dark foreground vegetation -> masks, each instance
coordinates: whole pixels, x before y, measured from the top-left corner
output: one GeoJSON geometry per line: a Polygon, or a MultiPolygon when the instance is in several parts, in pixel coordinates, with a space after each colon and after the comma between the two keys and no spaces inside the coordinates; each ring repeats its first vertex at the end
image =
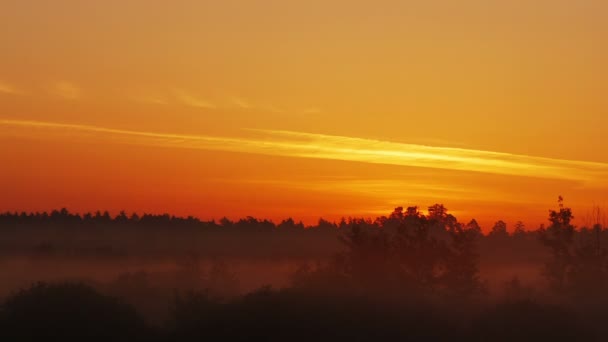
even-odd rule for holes
{"type": "Polygon", "coordinates": [[[606,232],[600,224],[576,229],[572,224],[572,213],[560,200],[559,209],[550,211],[548,225],[529,232],[519,223],[511,234],[500,220],[488,235],[483,235],[475,220],[463,225],[441,205],[430,206],[428,215],[423,215],[416,207],[398,208],[390,215],[373,221],[350,219],[337,224],[323,221],[316,227],[309,227],[287,220],[278,225],[250,218],[236,222],[225,220],[219,223],[152,215],[111,217],[103,214],[81,216],[59,211],[48,214],[4,214],[0,218],[5,257],[22,251],[46,258],[56,256],[120,258],[134,252],[149,256],[183,252],[191,258],[181,259],[181,266],[169,276],[174,280],[160,287],[160,278],[146,272],[125,273],[108,283],[83,279],[31,285],[6,296],[0,309],[0,340],[11,340],[187,341],[212,340],[432,340],[514,341],[525,340],[605,340],[608,336],[604,322],[608,309],[608,253],[605,248],[606,232]],[[217,261],[203,273],[198,258],[206,253],[223,256],[238,252],[246,257],[282,257],[306,254],[320,261],[302,264],[291,274],[288,285],[279,287],[265,286],[253,291],[237,291],[239,275],[233,273],[225,263],[217,261]],[[539,282],[521,280],[516,273],[498,286],[490,284],[480,270],[480,264],[489,260],[497,265],[506,260],[520,264],[537,260],[539,282]],[[170,240],[121,241],[118,237],[170,236],[168,232],[185,238],[170,240]],[[207,239],[242,249],[217,253],[221,248],[208,243],[207,239]],[[309,249],[302,241],[317,242],[323,246],[309,249]],[[273,248],[276,243],[286,244],[273,248]]]}
{"type": "Polygon", "coordinates": [[[212,299],[202,293],[177,296],[172,305],[170,318],[163,326],[155,326],[145,322],[135,309],[118,299],[100,294],[90,287],[80,284],[38,284],[5,300],[0,318],[0,338],[8,341],[31,340],[146,341],[261,340],[329,341],[334,340],[373,341],[380,340],[478,340],[482,341],[553,340],[600,340],[598,326],[602,322],[598,316],[596,321],[584,321],[585,316],[571,309],[528,299],[509,300],[495,304],[480,305],[465,301],[443,302],[398,299],[389,301],[367,295],[313,293],[296,289],[271,290],[264,289],[227,301],[212,299]]]}

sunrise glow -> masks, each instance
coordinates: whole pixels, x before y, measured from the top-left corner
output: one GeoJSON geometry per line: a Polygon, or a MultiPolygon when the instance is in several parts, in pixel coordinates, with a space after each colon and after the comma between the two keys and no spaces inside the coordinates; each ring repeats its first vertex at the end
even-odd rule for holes
{"type": "Polygon", "coordinates": [[[608,151],[604,134],[608,119],[603,80],[607,73],[605,40],[608,26],[600,14],[608,8],[602,2],[534,1],[468,1],[450,4],[443,1],[382,1],[372,6],[350,1],[311,1],[298,3],[279,1],[180,1],[173,6],[161,1],[45,2],[31,6],[19,0],[3,3],[0,18],[7,28],[0,31],[0,146],[4,157],[0,180],[0,211],[34,211],[65,207],[78,211],[101,209],[146,212],[168,211],[206,218],[253,216],[279,220],[289,215],[313,223],[321,216],[334,220],[353,215],[372,218],[396,206],[443,204],[466,218],[476,217],[487,226],[497,219],[519,219],[537,227],[559,194],[583,217],[596,205],[604,206],[608,175],[608,151]]]}

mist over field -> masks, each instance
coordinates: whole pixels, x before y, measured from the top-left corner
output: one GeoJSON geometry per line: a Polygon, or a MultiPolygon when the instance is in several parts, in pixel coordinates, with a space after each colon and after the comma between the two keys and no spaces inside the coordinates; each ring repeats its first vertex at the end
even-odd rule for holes
{"type": "MultiPolygon", "coordinates": [[[[461,224],[442,204],[429,207],[428,215],[422,214],[417,207],[397,208],[389,215],[371,219],[347,218],[337,223],[321,220],[315,226],[307,226],[289,219],[276,223],[250,217],[234,222],[224,218],[219,222],[162,215],[127,215],[123,213],[113,217],[106,213],[76,215],[64,209],[47,213],[8,213],[0,215],[0,294],[4,299],[3,324],[37,324],[31,317],[63,309],[45,304],[45,299],[57,305],[73,296],[95,296],[120,303],[142,322],[138,337],[162,339],[221,336],[239,337],[224,330],[231,325],[253,328],[241,336],[286,337],[286,319],[304,319],[303,315],[311,314],[311,336],[365,336],[445,338],[450,335],[497,339],[544,337],[549,336],[599,338],[602,332],[593,323],[605,313],[603,303],[608,301],[603,289],[608,275],[608,232],[600,225],[576,228],[570,223],[573,214],[561,201],[558,210],[551,210],[547,225],[528,230],[520,221],[511,229],[500,220],[484,235],[476,220],[461,224]],[[363,326],[352,326],[349,322],[356,317],[367,321],[363,326]],[[337,320],[334,326],[322,321],[329,313],[337,320]],[[276,326],[264,328],[267,319],[276,320],[276,326]],[[39,298],[40,304],[28,304],[28,297],[39,298]],[[242,309],[263,317],[243,315],[242,309]],[[508,335],[502,334],[507,327],[514,330],[508,335]],[[26,316],[16,316],[19,312],[31,312],[26,316]],[[457,314],[456,322],[447,318],[457,314]],[[475,327],[482,320],[485,327],[475,327]]],[[[114,331],[121,337],[125,327],[114,331]]],[[[47,334],[60,333],[48,327],[47,334]]]]}

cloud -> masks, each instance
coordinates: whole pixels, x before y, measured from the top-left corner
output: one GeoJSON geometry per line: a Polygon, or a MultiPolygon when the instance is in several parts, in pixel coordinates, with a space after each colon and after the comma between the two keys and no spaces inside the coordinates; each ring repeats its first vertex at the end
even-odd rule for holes
{"type": "Polygon", "coordinates": [[[182,104],[193,107],[209,109],[213,109],[217,107],[206,100],[199,98],[194,96],[189,93],[179,89],[175,89],[174,92],[176,97],[182,104]]]}
{"type": "MultiPolygon", "coordinates": [[[[302,190],[311,190],[320,192],[347,193],[359,194],[368,197],[374,197],[385,199],[396,196],[396,189],[407,189],[408,196],[429,197],[441,193],[443,198],[448,198],[461,199],[470,198],[474,195],[479,195],[474,199],[483,200],[487,200],[487,196],[483,197],[485,194],[467,189],[450,186],[439,182],[420,182],[414,183],[410,180],[401,178],[357,179],[317,179],[305,181],[288,179],[235,179],[231,178],[223,179],[213,179],[217,182],[254,184],[302,190]]],[[[398,195],[403,195],[399,190],[398,195]]]]}
{"type": "Polygon", "coordinates": [[[602,163],[548,158],[480,150],[419,145],[352,137],[274,130],[248,130],[253,135],[249,137],[228,137],[204,135],[187,135],[117,129],[87,125],[15,120],[0,120],[0,126],[29,128],[27,133],[34,135],[30,129],[37,128],[56,132],[69,131],[73,137],[77,132],[86,133],[97,133],[100,138],[132,144],[178,148],[214,150],[250,153],[301,158],[328,159],[366,163],[453,170],[470,171],[509,176],[518,176],[568,180],[583,182],[592,182],[596,186],[605,186],[608,178],[608,163],[602,163]]]}
{"type": "Polygon", "coordinates": [[[81,89],[73,83],[66,81],[59,81],[52,86],[51,93],[59,97],[70,100],[74,100],[80,98],[82,93],[81,89]]]}
{"type": "Polygon", "coordinates": [[[2,81],[0,81],[0,93],[10,94],[14,95],[18,95],[22,93],[21,92],[13,86],[9,84],[2,81]]]}
{"type": "Polygon", "coordinates": [[[233,104],[240,108],[244,109],[248,109],[253,108],[253,105],[252,105],[247,101],[241,98],[237,97],[232,97],[231,100],[233,104]]]}

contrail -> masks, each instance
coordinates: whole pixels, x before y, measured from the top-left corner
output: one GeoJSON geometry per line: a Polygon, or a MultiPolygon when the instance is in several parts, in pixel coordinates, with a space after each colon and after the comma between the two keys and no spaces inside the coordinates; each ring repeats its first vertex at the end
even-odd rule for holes
{"type": "MultiPolygon", "coordinates": [[[[504,175],[570,180],[591,183],[595,186],[603,186],[608,178],[608,164],[604,163],[548,158],[515,154],[469,149],[429,146],[343,136],[307,133],[291,131],[250,129],[254,137],[224,137],[220,136],[176,134],[119,129],[88,125],[37,121],[2,119],[0,126],[29,129],[41,129],[49,131],[95,133],[100,137],[115,141],[118,137],[125,143],[180,148],[215,150],[293,157],[326,159],[414,167],[481,172],[504,175]]],[[[27,135],[33,133],[28,130],[20,134],[27,135]]]]}

